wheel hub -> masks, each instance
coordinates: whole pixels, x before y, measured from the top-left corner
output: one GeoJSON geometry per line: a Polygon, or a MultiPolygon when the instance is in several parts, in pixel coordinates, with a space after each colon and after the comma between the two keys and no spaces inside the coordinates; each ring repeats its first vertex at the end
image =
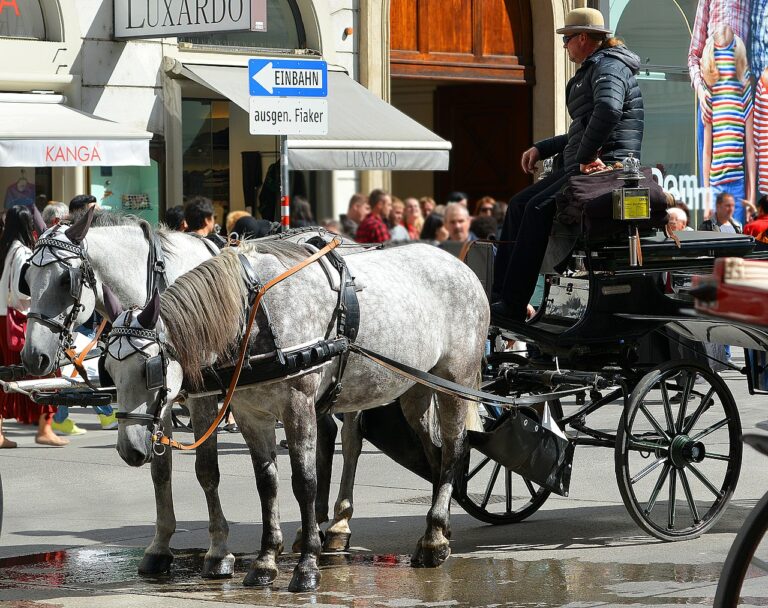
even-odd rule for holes
{"type": "Polygon", "coordinates": [[[671,444],[669,453],[672,464],[679,469],[685,468],[690,463],[699,463],[703,461],[706,455],[706,450],[704,444],[699,441],[693,441],[686,435],[682,434],[674,437],[671,444]]]}

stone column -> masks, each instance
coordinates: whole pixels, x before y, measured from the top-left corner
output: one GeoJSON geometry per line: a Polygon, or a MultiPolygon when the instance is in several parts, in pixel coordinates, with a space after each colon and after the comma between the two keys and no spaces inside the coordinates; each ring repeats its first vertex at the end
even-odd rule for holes
{"type": "MultiPolygon", "coordinates": [[[[359,0],[360,11],[359,42],[360,46],[359,63],[360,83],[385,101],[390,101],[390,37],[389,33],[390,19],[390,0],[359,0]]],[[[375,171],[360,172],[360,184],[362,192],[367,193],[376,187],[391,191],[391,171],[375,171]]]]}

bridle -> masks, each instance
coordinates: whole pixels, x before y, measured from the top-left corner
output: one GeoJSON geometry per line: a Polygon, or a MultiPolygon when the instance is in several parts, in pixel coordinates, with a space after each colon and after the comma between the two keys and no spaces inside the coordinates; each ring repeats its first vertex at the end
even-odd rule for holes
{"type": "MultiPolygon", "coordinates": [[[[146,387],[148,391],[157,390],[157,394],[152,404],[147,406],[146,413],[116,411],[116,419],[142,423],[151,430],[153,437],[163,437],[161,422],[169,393],[167,382],[167,373],[170,345],[166,341],[164,333],[156,330],[129,326],[137,309],[127,311],[125,321],[126,325],[119,325],[112,328],[107,339],[105,351],[102,355],[99,367],[100,375],[107,375],[104,364],[106,357],[110,357],[116,361],[121,362],[132,356],[138,355],[144,358],[146,387]],[[148,354],[147,349],[154,345],[158,347],[159,353],[155,355],[148,354]]],[[[158,442],[153,442],[153,451],[160,456],[165,450],[165,446],[158,442]]],[[[111,378],[102,378],[103,381],[111,383],[111,378]]]]}
{"type": "Polygon", "coordinates": [[[69,239],[53,238],[53,235],[58,235],[62,225],[57,225],[45,236],[41,237],[36,243],[31,257],[22,269],[20,281],[22,291],[30,291],[26,282],[26,270],[30,264],[41,268],[55,263],[65,268],[69,278],[69,292],[74,300],[74,304],[69,311],[64,311],[54,316],[49,316],[39,312],[29,312],[27,317],[38,321],[50,327],[54,334],[59,334],[59,351],[65,351],[71,348],[74,342],[74,327],[79,315],[85,308],[82,304],[82,295],[86,287],[92,290],[95,299],[97,299],[95,272],[87,256],[87,248],[84,241],[80,244],[72,243],[69,239]],[[79,267],[72,266],[66,261],[77,258],[82,262],[79,267]]]}

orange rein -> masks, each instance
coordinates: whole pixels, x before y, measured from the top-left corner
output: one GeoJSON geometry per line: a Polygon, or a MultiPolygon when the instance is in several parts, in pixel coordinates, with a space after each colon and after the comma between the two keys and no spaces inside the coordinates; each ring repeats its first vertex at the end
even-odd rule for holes
{"type": "Polygon", "coordinates": [[[267,291],[281,282],[327,254],[342,242],[337,236],[323,248],[298,264],[292,267],[268,282],[259,290],[250,311],[245,333],[241,344],[237,363],[221,408],[211,425],[203,435],[192,444],[183,444],[163,435],[152,435],[153,443],[158,443],[182,450],[192,450],[198,447],[208,439],[215,430],[225,415],[235,391],[248,349],[248,343],[260,302],[267,291]]]}

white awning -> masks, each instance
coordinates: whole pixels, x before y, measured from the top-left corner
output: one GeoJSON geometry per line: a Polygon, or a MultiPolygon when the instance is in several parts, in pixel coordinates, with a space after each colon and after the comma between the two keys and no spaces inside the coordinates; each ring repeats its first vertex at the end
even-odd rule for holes
{"type": "Polygon", "coordinates": [[[116,123],[63,105],[64,98],[59,95],[18,94],[0,94],[0,166],[10,167],[119,166],[149,166],[149,141],[151,133],[116,123]]]}
{"type": "MultiPolygon", "coordinates": [[[[288,136],[289,161],[292,169],[307,170],[415,170],[438,171],[448,169],[451,144],[389,104],[378,98],[344,73],[328,70],[328,110],[329,130],[326,136],[288,136]]],[[[181,73],[192,80],[224,96],[246,111],[250,111],[249,104],[248,69],[244,67],[184,64],[181,73]]]]}

